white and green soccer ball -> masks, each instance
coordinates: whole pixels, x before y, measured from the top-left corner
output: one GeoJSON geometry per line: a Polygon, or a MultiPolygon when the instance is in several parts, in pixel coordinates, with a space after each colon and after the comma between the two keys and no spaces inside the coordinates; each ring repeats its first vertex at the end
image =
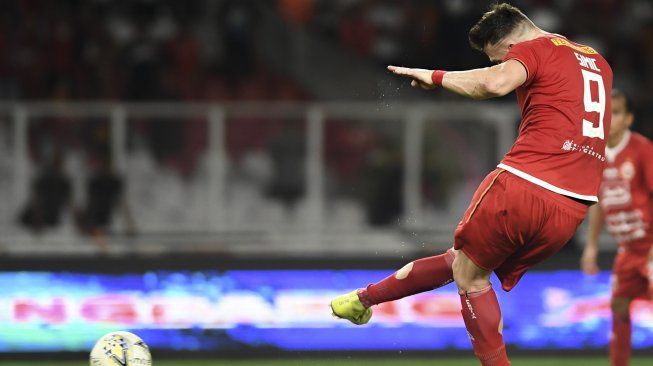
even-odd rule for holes
{"type": "Polygon", "coordinates": [[[106,334],[99,339],[94,346],[90,354],[90,366],[151,366],[152,362],[151,355],[148,347],[142,339],[136,335],[132,333],[124,331],[119,331],[106,334]]]}

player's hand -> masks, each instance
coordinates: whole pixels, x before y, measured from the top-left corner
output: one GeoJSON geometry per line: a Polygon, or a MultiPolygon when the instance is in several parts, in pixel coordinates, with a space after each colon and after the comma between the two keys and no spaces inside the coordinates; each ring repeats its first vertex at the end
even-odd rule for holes
{"type": "Polygon", "coordinates": [[[397,75],[404,76],[413,79],[410,86],[416,87],[420,87],[424,89],[429,90],[436,88],[432,81],[431,76],[433,70],[423,69],[409,68],[394,66],[391,65],[387,67],[388,70],[397,75]]]}
{"type": "Polygon", "coordinates": [[[581,270],[586,274],[592,275],[597,274],[600,270],[597,263],[598,250],[596,246],[587,246],[583,252],[581,259],[581,270]]]}

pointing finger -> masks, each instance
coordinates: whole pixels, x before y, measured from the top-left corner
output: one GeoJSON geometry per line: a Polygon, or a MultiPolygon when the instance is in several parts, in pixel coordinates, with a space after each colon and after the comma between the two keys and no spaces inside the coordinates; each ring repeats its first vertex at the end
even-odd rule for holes
{"type": "Polygon", "coordinates": [[[404,75],[411,76],[412,74],[411,69],[402,67],[392,66],[388,66],[388,70],[398,75],[404,75]]]}

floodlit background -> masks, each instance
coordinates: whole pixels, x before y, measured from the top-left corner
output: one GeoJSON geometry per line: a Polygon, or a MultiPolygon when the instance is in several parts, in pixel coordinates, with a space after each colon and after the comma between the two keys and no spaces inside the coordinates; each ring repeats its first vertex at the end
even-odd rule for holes
{"type": "MultiPolygon", "coordinates": [[[[434,357],[470,350],[452,287],[382,309],[377,324],[359,331],[332,320],[326,306],[331,296],[376,281],[410,260],[450,248],[453,230],[480,180],[496,165],[515,139],[520,114],[513,94],[493,101],[473,102],[443,91],[428,92],[410,89],[409,82],[386,73],[386,64],[455,70],[489,66],[488,58],[467,46],[467,32],[488,6],[484,1],[296,0],[85,0],[7,0],[0,4],[0,247],[2,253],[0,353],[23,357],[83,354],[104,332],[126,328],[142,336],[161,355],[198,352],[214,357],[270,353],[284,356],[300,350],[310,353],[426,351],[434,357]],[[351,342],[372,333],[384,336],[377,342],[351,342]],[[405,340],[422,333],[419,346],[405,340]],[[295,345],[297,334],[312,342],[295,345]]],[[[565,250],[533,274],[519,296],[504,295],[508,344],[518,352],[582,352],[604,356],[609,329],[608,274],[616,243],[603,236],[602,276],[584,277],[576,270],[584,235],[583,228],[565,250]],[[537,313],[523,319],[522,300],[537,313]]],[[[634,130],[653,138],[653,3],[647,0],[513,0],[540,27],[594,47],[611,62],[616,85],[631,97],[636,114],[634,130]]],[[[653,310],[648,302],[638,303],[634,341],[640,354],[653,346],[653,310]]]]}

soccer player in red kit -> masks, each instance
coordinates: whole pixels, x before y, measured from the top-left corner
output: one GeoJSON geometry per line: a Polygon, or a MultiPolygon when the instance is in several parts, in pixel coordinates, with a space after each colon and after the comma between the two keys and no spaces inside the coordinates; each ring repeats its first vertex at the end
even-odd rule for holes
{"type": "Polygon", "coordinates": [[[630,305],[633,299],[640,297],[650,299],[653,294],[653,230],[651,226],[653,218],[653,143],[641,135],[629,130],[634,118],[627,97],[619,90],[612,90],[612,120],[607,142],[606,155],[607,163],[603,171],[603,178],[599,191],[599,204],[591,207],[589,213],[588,237],[581,261],[581,268],[585,273],[594,274],[599,270],[597,263],[598,237],[605,223],[608,232],[620,243],[613,267],[613,283],[611,303],[612,315],[612,336],[610,342],[610,357],[612,366],[628,366],[631,352],[631,338],[630,305]]]}
{"type": "Polygon", "coordinates": [[[469,40],[472,47],[486,53],[495,66],[463,71],[452,71],[417,69],[389,66],[390,72],[413,79],[411,85],[428,89],[441,87],[468,98],[481,99],[503,96],[515,90],[521,110],[522,118],[517,139],[498,167],[482,181],[455,232],[453,248],[442,255],[415,260],[379,282],[335,298],[330,304],[334,315],[357,324],[364,324],[371,318],[373,305],[430,290],[455,280],[461,299],[462,315],[476,355],[483,365],[509,365],[502,333],[502,318],[498,302],[490,283],[490,275],[493,270],[500,280],[505,291],[510,291],[529,268],[557,252],[573,235],[585,216],[590,205],[598,200],[597,195],[605,158],[604,153],[611,115],[612,71],[605,59],[590,47],[573,42],[560,35],[548,33],[539,28],[517,8],[508,4],[494,4],[469,31],[469,40]]]}

